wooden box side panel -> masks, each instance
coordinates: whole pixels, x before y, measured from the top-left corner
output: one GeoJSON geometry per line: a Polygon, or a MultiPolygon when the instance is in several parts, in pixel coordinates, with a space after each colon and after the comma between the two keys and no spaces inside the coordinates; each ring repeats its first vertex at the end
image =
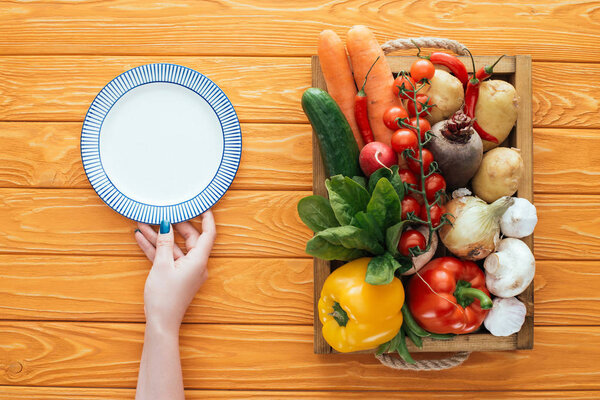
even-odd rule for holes
{"type": "MultiPolygon", "coordinates": [[[[533,169],[531,63],[531,56],[504,57],[495,68],[495,73],[504,75],[515,87],[520,98],[518,116],[516,127],[505,144],[519,148],[523,156],[525,170],[523,179],[518,190],[518,195],[533,202],[533,169]]],[[[449,341],[425,340],[421,350],[409,344],[409,351],[415,352],[470,351],[486,351],[524,349],[531,349],[533,345],[533,320],[534,316],[533,283],[518,298],[527,306],[527,315],[525,323],[519,333],[506,337],[496,337],[486,333],[460,335],[449,341]]],[[[318,354],[332,353],[332,349],[322,337],[322,326],[318,314],[318,302],[324,281],[331,272],[331,262],[314,258],[314,352],[318,354]]],[[[327,196],[324,182],[326,177],[317,140],[313,134],[313,194],[327,196]]],[[[408,69],[417,57],[403,56],[387,56],[388,61],[393,73],[408,69]]],[[[312,86],[326,90],[326,85],[317,56],[312,56],[312,86]]],[[[475,56],[476,65],[488,65],[493,63],[498,57],[492,56],[475,56]]],[[[533,250],[533,235],[522,240],[533,250]]],[[[459,57],[467,66],[471,61],[464,57],[459,57]]]]}

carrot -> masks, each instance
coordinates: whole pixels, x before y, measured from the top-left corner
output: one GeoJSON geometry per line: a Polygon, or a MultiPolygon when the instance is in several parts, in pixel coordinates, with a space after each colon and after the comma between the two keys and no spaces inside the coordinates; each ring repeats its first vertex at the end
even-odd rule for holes
{"type": "Polygon", "coordinates": [[[337,34],[331,30],[323,30],[319,36],[318,49],[318,54],[323,74],[327,85],[327,89],[332,98],[336,101],[342,112],[348,121],[360,150],[364,146],[364,142],[360,134],[358,126],[355,119],[354,110],[354,103],[357,92],[349,63],[347,54],[343,43],[337,34]]]}
{"type": "Polygon", "coordinates": [[[351,61],[356,85],[361,86],[368,71],[378,56],[380,59],[373,67],[366,83],[365,90],[368,100],[368,112],[370,124],[376,140],[385,144],[390,145],[393,131],[387,128],[383,122],[383,115],[390,107],[398,105],[399,101],[394,94],[392,90],[394,79],[390,68],[379,44],[371,31],[365,26],[358,25],[353,27],[348,31],[346,44],[351,61]]]}

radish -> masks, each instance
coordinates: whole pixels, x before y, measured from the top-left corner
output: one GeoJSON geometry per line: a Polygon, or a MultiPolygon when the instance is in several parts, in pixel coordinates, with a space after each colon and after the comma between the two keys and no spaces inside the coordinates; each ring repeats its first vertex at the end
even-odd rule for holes
{"type": "Polygon", "coordinates": [[[389,168],[398,163],[398,159],[397,155],[390,146],[377,141],[366,144],[361,151],[359,157],[359,163],[362,170],[367,177],[377,170],[383,167],[389,168]]]}

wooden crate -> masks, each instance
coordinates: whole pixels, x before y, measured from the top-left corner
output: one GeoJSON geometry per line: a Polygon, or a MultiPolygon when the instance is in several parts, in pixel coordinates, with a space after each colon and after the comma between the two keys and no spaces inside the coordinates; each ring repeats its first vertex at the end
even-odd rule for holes
{"type": "MultiPolygon", "coordinates": [[[[531,89],[531,57],[523,55],[504,57],[495,68],[494,79],[503,79],[515,85],[519,98],[518,119],[515,127],[507,139],[502,145],[519,148],[523,157],[525,169],[524,176],[516,195],[533,202],[532,96],[531,89]]],[[[527,306],[526,320],[520,332],[507,337],[496,337],[490,334],[482,327],[482,332],[456,336],[450,341],[423,340],[423,348],[419,349],[407,340],[408,348],[412,352],[469,351],[486,351],[528,349],[533,348],[534,307],[532,282],[526,291],[517,297],[527,306]]],[[[322,337],[322,325],[319,319],[317,306],[323,284],[332,269],[332,262],[314,258],[314,353],[321,354],[335,352],[322,337]]],[[[313,193],[327,197],[324,181],[326,177],[317,141],[313,133],[313,193]]],[[[388,62],[394,73],[404,70],[408,70],[417,57],[411,56],[387,56],[388,62]]],[[[326,85],[317,56],[312,56],[312,86],[326,90],[326,85]]],[[[499,57],[493,56],[475,56],[475,62],[478,67],[491,64],[499,57]]],[[[523,239],[533,252],[533,235],[523,239]]],[[[470,60],[465,57],[459,57],[467,65],[471,65],[470,60]]]]}

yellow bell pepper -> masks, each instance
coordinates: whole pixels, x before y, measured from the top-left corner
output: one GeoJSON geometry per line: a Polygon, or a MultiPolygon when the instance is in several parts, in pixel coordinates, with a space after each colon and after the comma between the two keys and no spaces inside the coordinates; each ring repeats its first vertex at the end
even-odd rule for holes
{"type": "Polygon", "coordinates": [[[392,339],[399,331],[403,321],[401,309],[404,302],[404,290],[401,281],[395,277],[391,283],[384,285],[372,285],[364,282],[368,264],[371,258],[360,258],[344,265],[335,270],[325,281],[318,304],[319,317],[323,325],[323,335],[326,341],[336,350],[340,352],[350,352],[371,349],[392,339]]]}

